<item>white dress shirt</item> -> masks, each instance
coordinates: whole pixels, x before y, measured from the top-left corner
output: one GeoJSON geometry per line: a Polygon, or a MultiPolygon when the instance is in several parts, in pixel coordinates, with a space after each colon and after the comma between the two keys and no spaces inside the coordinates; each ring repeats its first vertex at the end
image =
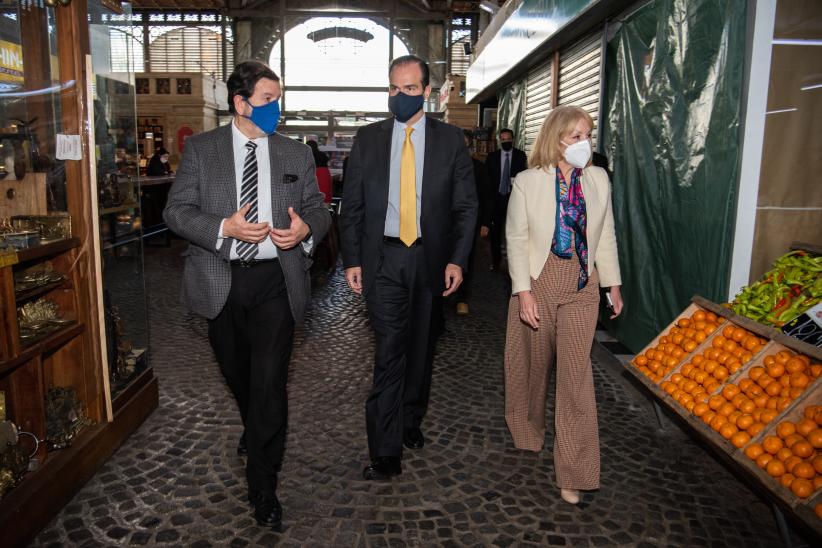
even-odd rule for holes
{"type": "MultiPolygon", "coordinates": [[[[252,139],[247,138],[232,120],[232,141],[234,160],[237,207],[238,211],[244,204],[240,204],[241,190],[244,165],[247,153],[246,143],[251,140],[256,144],[255,153],[257,161],[257,178],[258,182],[257,195],[258,223],[267,222],[270,228],[273,224],[271,189],[270,158],[268,144],[268,136],[252,139]]],[[[256,260],[277,258],[277,249],[269,235],[258,246],[258,252],[254,259],[256,260]]],[[[234,239],[230,255],[231,260],[239,259],[236,249],[238,241],[234,239]]],[[[221,224],[218,241],[216,245],[219,250],[223,240],[223,227],[225,220],[221,224]]]]}

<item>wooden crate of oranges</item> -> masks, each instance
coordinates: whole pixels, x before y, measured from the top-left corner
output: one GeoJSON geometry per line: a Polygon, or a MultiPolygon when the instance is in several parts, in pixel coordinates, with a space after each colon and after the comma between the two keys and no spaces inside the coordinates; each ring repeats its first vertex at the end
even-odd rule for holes
{"type": "Polygon", "coordinates": [[[793,406],[764,430],[746,446],[742,452],[745,457],[741,462],[760,479],[765,486],[775,493],[820,534],[822,534],[822,384],[816,383],[798,405],[793,406]]]}
{"type": "Polygon", "coordinates": [[[740,317],[728,309],[695,295],[692,303],[633,359],[627,369],[657,397],[732,462],[738,463],[771,492],[782,505],[792,511],[818,534],[822,535],[822,388],[822,351],[748,319],[740,317]]]}

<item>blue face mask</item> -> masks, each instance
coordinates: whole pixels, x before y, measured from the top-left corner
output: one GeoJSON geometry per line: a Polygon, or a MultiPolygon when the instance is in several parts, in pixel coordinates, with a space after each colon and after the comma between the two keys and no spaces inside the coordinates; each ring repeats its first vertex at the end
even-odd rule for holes
{"type": "Polygon", "coordinates": [[[280,116],[280,109],[278,101],[273,101],[267,104],[260,106],[255,106],[250,103],[247,98],[243,100],[252,108],[252,112],[250,116],[245,116],[261,129],[265,134],[270,135],[275,132],[279,122],[280,116]]]}
{"type": "Polygon", "coordinates": [[[395,96],[389,96],[388,105],[390,110],[398,121],[404,123],[414,116],[422,107],[425,99],[423,94],[417,95],[407,95],[402,92],[398,92],[395,96]]]}

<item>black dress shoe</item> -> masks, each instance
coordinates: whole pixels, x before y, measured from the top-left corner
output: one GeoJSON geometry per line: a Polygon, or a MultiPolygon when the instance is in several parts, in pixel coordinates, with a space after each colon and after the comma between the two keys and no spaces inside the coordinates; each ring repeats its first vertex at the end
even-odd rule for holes
{"type": "Polygon", "coordinates": [[[237,450],[237,454],[240,456],[247,456],[248,452],[247,449],[245,431],[244,431],[238,443],[237,450]]]}
{"type": "Polygon", "coordinates": [[[422,432],[419,428],[409,428],[404,430],[403,440],[404,446],[410,449],[419,449],[423,447],[425,442],[422,432]]]}
{"type": "Polygon", "coordinates": [[[279,533],[282,525],[282,508],[279,501],[274,493],[260,493],[257,497],[254,513],[254,517],[259,526],[270,527],[279,533]]]}
{"type": "Polygon", "coordinates": [[[371,464],[364,469],[363,474],[364,479],[369,480],[382,480],[389,479],[394,476],[400,475],[402,471],[401,466],[401,461],[400,457],[379,457],[371,461],[371,464]]]}

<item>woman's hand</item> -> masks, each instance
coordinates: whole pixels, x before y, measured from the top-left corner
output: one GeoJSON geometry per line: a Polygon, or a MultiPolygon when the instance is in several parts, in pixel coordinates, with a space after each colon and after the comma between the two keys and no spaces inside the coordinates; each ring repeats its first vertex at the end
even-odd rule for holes
{"type": "Polygon", "coordinates": [[[613,314],[609,318],[613,319],[620,315],[624,304],[622,299],[621,294],[620,286],[610,286],[609,292],[613,306],[613,314]]]}
{"type": "Polygon", "coordinates": [[[535,330],[537,330],[539,326],[539,315],[537,309],[537,304],[533,296],[530,291],[522,291],[517,294],[519,299],[520,311],[520,319],[535,330]]]}

